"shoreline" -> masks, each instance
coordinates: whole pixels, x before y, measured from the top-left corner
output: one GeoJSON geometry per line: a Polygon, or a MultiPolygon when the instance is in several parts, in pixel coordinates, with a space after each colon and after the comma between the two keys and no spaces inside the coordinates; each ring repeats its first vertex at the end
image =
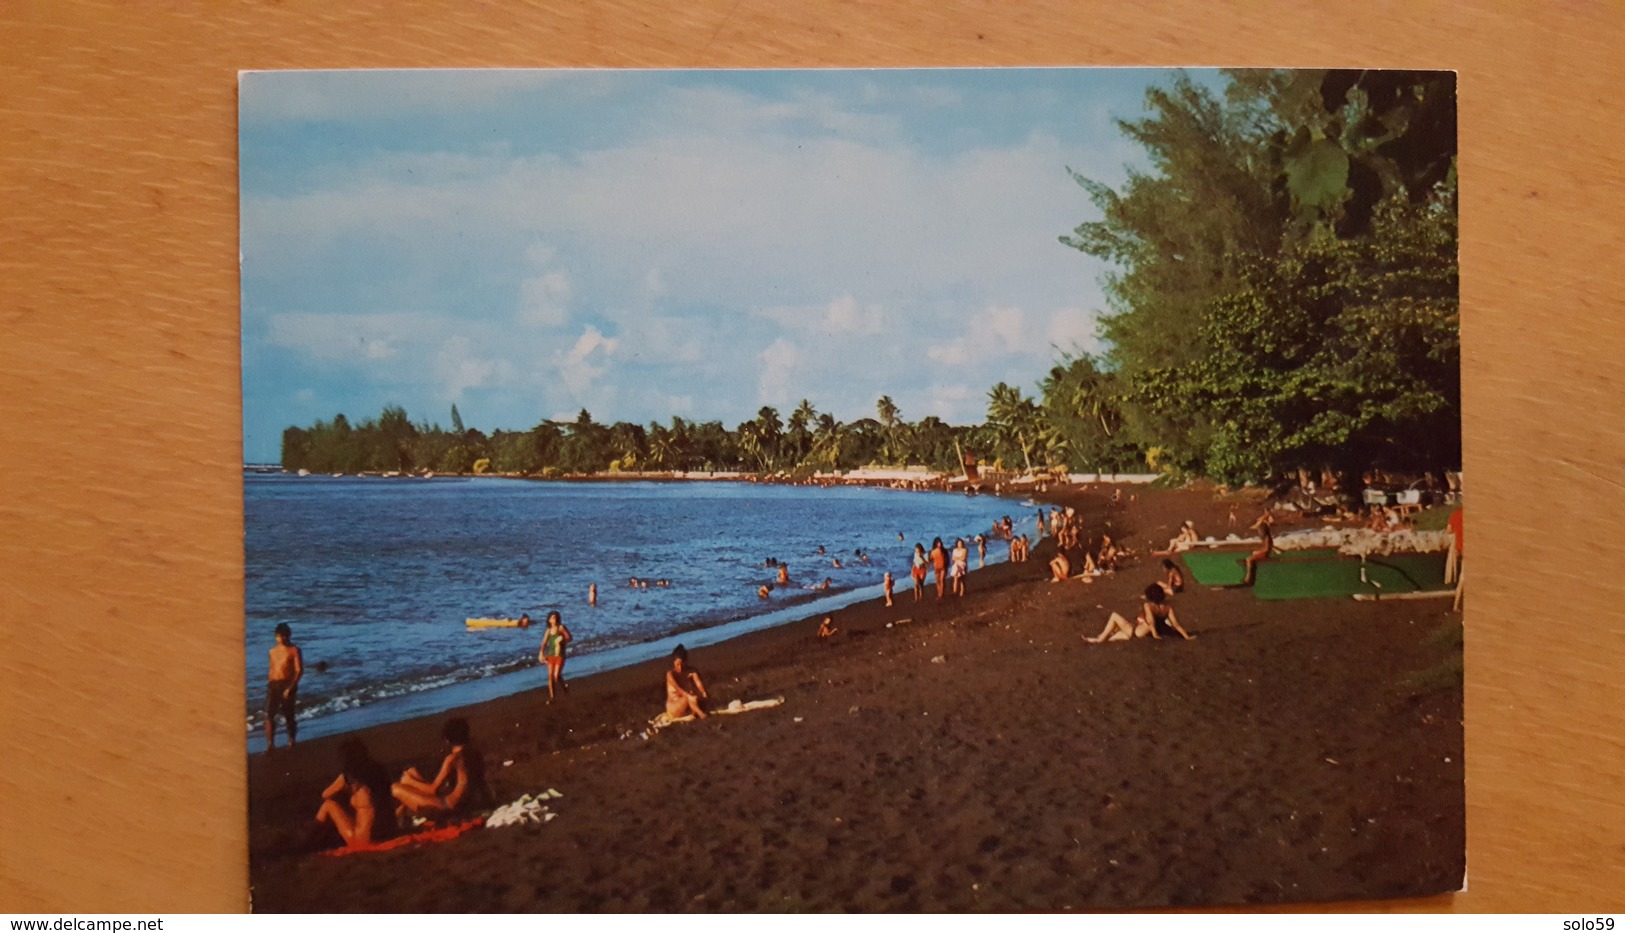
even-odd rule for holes
{"type": "MultiPolygon", "coordinates": [[[[782,603],[769,603],[748,614],[715,622],[693,621],[666,635],[583,654],[572,654],[570,670],[588,669],[580,678],[594,677],[668,656],[671,648],[680,643],[693,647],[709,647],[765,630],[810,622],[815,626],[821,617],[871,599],[882,601],[882,583],[876,582],[824,593],[801,590],[782,603]]],[[[516,669],[480,674],[421,690],[405,690],[362,705],[337,709],[299,722],[301,736],[308,741],[337,737],[399,722],[452,714],[460,710],[532,690],[545,689],[545,667],[516,661],[516,669]]],[[[1067,504],[1087,492],[1063,489],[1061,497],[1028,491],[982,492],[974,494],[1015,502],[1033,502],[1046,506],[1067,504]]],[[[894,491],[966,495],[965,489],[898,489],[889,482],[869,481],[837,484],[894,491]]],[[[265,754],[263,719],[244,732],[249,757],[265,754]]],[[[989,560],[984,570],[971,570],[972,576],[1005,564],[1007,541],[989,540],[989,560]]],[[[473,478],[534,479],[544,482],[597,482],[595,477],[548,478],[465,474],[434,478],[473,478]]],[[[747,481],[773,485],[802,486],[810,484],[769,479],[731,477],[731,481],[747,481]]],[[[1013,513],[1018,534],[1034,519],[1013,513]]],[[[902,575],[897,581],[898,592],[905,592],[909,581],[902,575]]],[[[651,480],[631,476],[608,479],[612,482],[651,480]]],[[[686,482],[688,477],[667,477],[665,482],[686,482]]]]}
{"type": "MultiPolygon", "coordinates": [[[[1093,909],[1421,895],[1457,886],[1464,828],[1459,681],[1420,691],[1405,678],[1451,652],[1434,644],[1451,617],[1434,604],[1329,600],[1266,604],[1243,592],[1192,587],[1176,601],[1196,641],[1084,646],[1109,609],[1128,610],[1154,564],[1148,556],[1095,583],[1046,584],[1053,540],[1045,537],[1026,564],[1000,563],[970,574],[967,597],[913,605],[906,580],[893,610],[870,598],[833,614],[843,633],[829,644],[815,638],[818,614],[693,651],[716,704],[785,697],[782,708],[673,727],[647,740],[623,737],[662,709],[663,657],[583,678],[555,705],[533,690],[461,708],[486,756],[498,802],[556,786],[558,819],[544,827],[483,831],[445,845],[336,860],[309,857],[309,817],[336,768],[336,737],[248,757],[251,870],[256,910],[930,910],[1093,909]],[[541,857],[550,865],[546,890],[517,880],[506,867],[541,857]],[[674,860],[692,871],[673,878],[674,860]]],[[[1046,498],[1080,507],[1088,531],[1103,529],[1145,553],[1185,517],[1218,531],[1226,505],[1206,491],[1143,490],[1119,512],[1083,489],[1046,498]]],[[[437,764],[441,713],[354,731],[389,768],[437,764]]]]}

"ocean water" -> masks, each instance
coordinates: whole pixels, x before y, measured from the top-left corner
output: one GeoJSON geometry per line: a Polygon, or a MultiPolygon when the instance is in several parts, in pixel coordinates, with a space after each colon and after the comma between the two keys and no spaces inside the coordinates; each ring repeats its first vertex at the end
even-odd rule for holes
{"type": "MultiPolygon", "coordinates": [[[[545,672],[534,665],[546,613],[557,608],[574,636],[567,671],[577,676],[654,657],[680,641],[693,647],[878,595],[883,571],[890,570],[905,593],[912,544],[972,537],[1008,513],[1030,532],[1033,507],[1010,499],[855,487],[823,489],[730,482],[644,483],[550,483],[492,478],[375,478],[247,474],[245,484],[247,725],[252,749],[261,742],[268,651],[276,624],[289,623],[307,664],[300,688],[301,736],[316,736],[431,712],[545,684],[545,672]],[[523,612],[538,623],[530,629],[467,630],[468,617],[517,617],[523,612]],[[761,601],[756,587],[775,579],[769,556],[788,564],[793,583],[761,601]],[[629,588],[629,577],[671,580],[668,588],[629,588]],[[599,605],[587,606],[588,585],[598,584],[599,605]],[[828,591],[809,589],[828,577],[828,591]]],[[[989,563],[1007,556],[1004,544],[989,544],[989,563]]]]}

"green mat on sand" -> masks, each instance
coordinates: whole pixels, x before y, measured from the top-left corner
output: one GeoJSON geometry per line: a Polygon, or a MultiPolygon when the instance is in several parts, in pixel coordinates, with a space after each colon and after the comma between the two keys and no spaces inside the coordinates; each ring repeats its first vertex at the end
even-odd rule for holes
{"type": "MultiPolygon", "coordinates": [[[[1244,574],[1244,560],[1251,551],[1202,551],[1192,550],[1181,554],[1182,558],[1197,583],[1210,586],[1235,585],[1242,582],[1244,574]]],[[[1271,559],[1278,561],[1326,560],[1336,558],[1339,553],[1334,549],[1314,549],[1282,552],[1271,559]]]]}
{"type": "MultiPolygon", "coordinates": [[[[1443,582],[1444,554],[1408,554],[1370,558],[1366,563],[1366,579],[1381,587],[1360,580],[1361,563],[1358,558],[1336,556],[1336,551],[1312,550],[1280,554],[1261,564],[1253,591],[1257,598],[1270,600],[1350,596],[1357,593],[1380,593],[1386,595],[1423,590],[1447,589],[1443,582]]],[[[1241,583],[1245,553],[1232,551],[1217,553],[1187,553],[1182,556],[1198,583],[1205,585],[1232,585],[1241,583]]]]}

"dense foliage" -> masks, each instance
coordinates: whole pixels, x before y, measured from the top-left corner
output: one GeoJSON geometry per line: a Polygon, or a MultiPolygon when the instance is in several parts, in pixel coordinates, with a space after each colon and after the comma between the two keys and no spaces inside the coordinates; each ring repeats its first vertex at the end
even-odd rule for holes
{"type": "Polygon", "coordinates": [[[1152,172],[1132,174],[1119,191],[1075,175],[1102,215],[1061,241],[1118,267],[1105,283],[1112,307],[1102,323],[1105,357],[1066,359],[1043,384],[1049,427],[1070,455],[1113,466],[1137,458],[1153,467],[1233,481],[1266,480],[1306,468],[1457,469],[1460,463],[1455,84],[1450,73],[1339,71],[1233,71],[1224,102],[1186,78],[1148,93],[1149,118],[1119,125],[1149,153],[1152,172]]]}
{"type": "Polygon", "coordinates": [[[773,407],[763,407],[755,418],[728,429],[719,421],[699,422],[673,417],[669,424],[597,423],[585,409],[570,423],[543,422],[526,431],[497,431],[487,435],[475,429],[461,429],[461,415],[453,409],[453,430],[425,423],[412,424],[400,407],[386,407],[379,418],[353,425],[341,414],[307,428],[289,427],[283,433],[281,463],[284,469],[323,472],[372,472],[511,473],[528,475],[652,471],[733,471],[806,473],[851,469],[865,465],[918,465],[941,471],[957,471],[961,452],[994,451],[996,444],[987,428],[951,426],[932,416],[909,424],[888,397],[877,404],[878,419],[864,418],[846,424],[802,401],[786,420],[773,407]]]}

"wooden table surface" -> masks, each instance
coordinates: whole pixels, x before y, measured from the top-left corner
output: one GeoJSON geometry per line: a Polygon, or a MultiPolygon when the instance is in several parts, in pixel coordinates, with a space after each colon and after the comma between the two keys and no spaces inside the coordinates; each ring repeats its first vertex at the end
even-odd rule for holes
{"type": "Polygon", "coordinates": [[[1625,492],[1621,217],[1625,219],[1624,3],[1443,3],[995,3],[690,0],[678,14],[651,0],[558,3],[132,3],[13,0],[0,7],[0,270],[0,742],[0,911],[236,911],[246,907],[236,146],[236,76],[238,69],[495,66],[716,67],[1185,64],[1456,68],[1460,71],[1462,271],[1466,470],[1475,519],[1466,696],[1470,891],[1452,898],[1375,905],[1379,909],[1591,911],[1625,908],[1625,577],[1616,572],[1625,492]]]}

